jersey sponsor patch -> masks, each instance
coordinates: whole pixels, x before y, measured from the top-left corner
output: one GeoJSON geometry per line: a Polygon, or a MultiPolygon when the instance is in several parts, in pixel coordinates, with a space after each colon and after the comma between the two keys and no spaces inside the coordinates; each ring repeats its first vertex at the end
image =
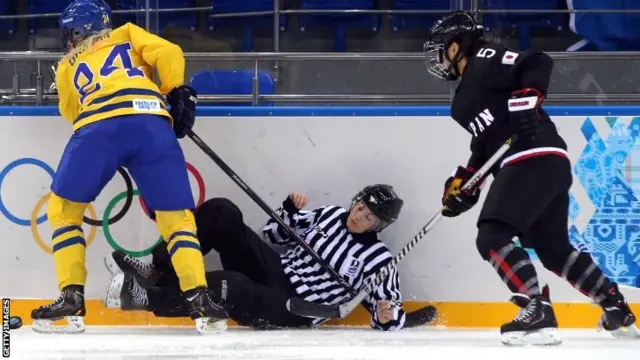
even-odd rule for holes
{"type": "Polygon", "coordinates": [[[161,110],[160,102],[159,100],[145,99],[134,99],[133,102],[133,107],[136,111],[141,112],[157,112],[161,110]]]}
{"type": "Polygon", "coordinates": [[[506,51],[504,55],[503,54],[502,63],[505,64],[510,65],[514,65],[516,59],[519,55],[520,54],[509,51],[506,51]]]}

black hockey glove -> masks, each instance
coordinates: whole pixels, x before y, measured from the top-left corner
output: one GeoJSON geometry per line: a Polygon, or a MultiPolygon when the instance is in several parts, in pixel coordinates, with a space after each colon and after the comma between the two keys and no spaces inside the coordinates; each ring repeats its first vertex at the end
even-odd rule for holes
{"type": "Polygon", "coordinates": [[[462,192],[461,189],[468,180],[474,175],[475,171],[461,166],[459,166],[453,176],[449,177],[445,183],[445,190],[442,199],[442,205],[445,207],[442,212],[442,215],[446,217],[455,217],[465,212],[473,207],[478,201],[480,194],[480,189],[477,188],[471,193],[462,192]]]}
{"type": "Polygon", "coordinates": [[[508,106],[510,114],[510,120],[512,131],[522,138],[533,138],[538,129],[539,122],[540,124],[538,110],[543,100],[543,96],[541,92],[532,88],[525,88],[511,93],[511,97],[508,102],[508,106]]]}
{"type": "Polygon", "coordinates": [[[186,85],[182,85],[172,89],[167,96],[167,101],[171,107],[169,112],[173,120],[173,127],[177,138],[185,138],[187,128],[191,130],[195,122],[195,113],[197,101],[197,95],[194,89],[186,85]]]}

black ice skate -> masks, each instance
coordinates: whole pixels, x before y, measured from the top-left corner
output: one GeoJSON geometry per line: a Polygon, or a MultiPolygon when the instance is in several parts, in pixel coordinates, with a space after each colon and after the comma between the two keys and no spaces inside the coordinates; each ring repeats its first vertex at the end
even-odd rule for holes
{"type": "Polygon", "coordinates": [[[133,274],[140,285],[146,289],[155,285],[162,274],[152,265],[154,264],[147,263],[129,255],[120,250],[115,250],[104,258],[104,263],[113,276],[119,273],[129,273],[133,274]]]}
{"type": "Polygon", "coordinates": [[[140,310],[149,311],[149,303],[147,291],[139,285],[133,274],[126,273],[124,274],[120,273],[113,276],[107,291],[104,303],[107,308],[119,308],[123,310],[140,310]]]}
{"type": "Polygon", "coordinates": [[[85,329],[83,318],[86,314],[84,298],[84,287],[77,285],[69,285],[63,289],[59,298],[52,303],[32,310],[31,317],[34,322],[32,328],[35,331],[41,333],[83,333],[85,329]],[[65,319],[67,323],[65,326],[53,326],[53,322],[61,319],[65,319]]]}
{"type": "Polygon", "coordinates": [[[530,345],[556,345],[562,342],[557,333],[558,324],[550,301],[548,297],[543,295],[538,295],[529,300],[527,297],[513,297],[511,301],[520,306],[524,306],[515,318],[510,322],[501,326],[502,342],[507,345],[515,346],[530,345]],[[542,337],[542,341],[535,341],[527,336],[538,334],[542,337]]]}
{"type": "Polygon", "coordinates": [[[626,339],[640,339],[640,332],[636,324],[636,319],[624,297],[620,292],[616,283],[612,283],[610,288],[603,294],[605,297],[599,304],[602,308],[604,312],[598,324],[598,330],[604,329],[608,331],[617,338],[626,339]]]}
{"type": "Polygon", "coordinates": [[[196,328],[199,333],[221,332],[227,330],[227,323],[226,321],[229,317],[222,307],[213,301],[209,295],[206,288],[197,288],[192,290],[186,291],[183,295],[189,308],[191,318],[196,322],[196,328]]]}

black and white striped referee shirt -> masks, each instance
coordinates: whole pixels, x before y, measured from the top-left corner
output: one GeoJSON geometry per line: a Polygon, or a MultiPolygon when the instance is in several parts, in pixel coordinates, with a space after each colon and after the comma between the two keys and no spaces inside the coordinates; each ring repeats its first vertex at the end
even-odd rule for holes
{"type": "MultiPolygon", "coordinates": [[[[392,256],[385,244],[377,239],[376,233],[370,232],[359,234],[350,233],[345,223],[349,213],[347,209],[337,206],[324,206],[311,211],[298,211],[290,198],[288,197],[276,211],[291,228],[313,248],[315,252],[340,274],[352,287],[359,291],[364,285],[364,280],[374,274],[391,260],[392,256]]],[[[349,292],[335,280],[294,240],[271,218],[263,229],[264,236],[274,244],[286,247],[287,251],[281,255],[281,262],[285,273],[300,297],[306,300],[326,304],[339,304],[351,298],[349,292]]],[[[394,269],[380,286],[365,299],[363,305],[372,314],[371,327],[384,330],[399,330],[404,326],[405,316],[402,306],[398,272],[394,269]],[[394,311],[394,320],[382,324],[377,320],[376,305],[378,300],[388,300],[392,302],[394,311]]],[[[327,319],[315,319],[314,324],[322,323],[327,319]]]]}

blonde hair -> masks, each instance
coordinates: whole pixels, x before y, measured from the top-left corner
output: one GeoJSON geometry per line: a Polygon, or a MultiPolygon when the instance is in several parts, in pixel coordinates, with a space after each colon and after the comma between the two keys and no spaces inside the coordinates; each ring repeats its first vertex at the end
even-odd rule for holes
{"type": "Polygon", "coordinates": [[[87,51],[91,51],[92,47],[97,43],[110,35],[112,29],[104,29],[99,32],[92,35],[84,39],[70,50],[64,57],[63,60],[72,58],[81,53],[87,51]]]}

